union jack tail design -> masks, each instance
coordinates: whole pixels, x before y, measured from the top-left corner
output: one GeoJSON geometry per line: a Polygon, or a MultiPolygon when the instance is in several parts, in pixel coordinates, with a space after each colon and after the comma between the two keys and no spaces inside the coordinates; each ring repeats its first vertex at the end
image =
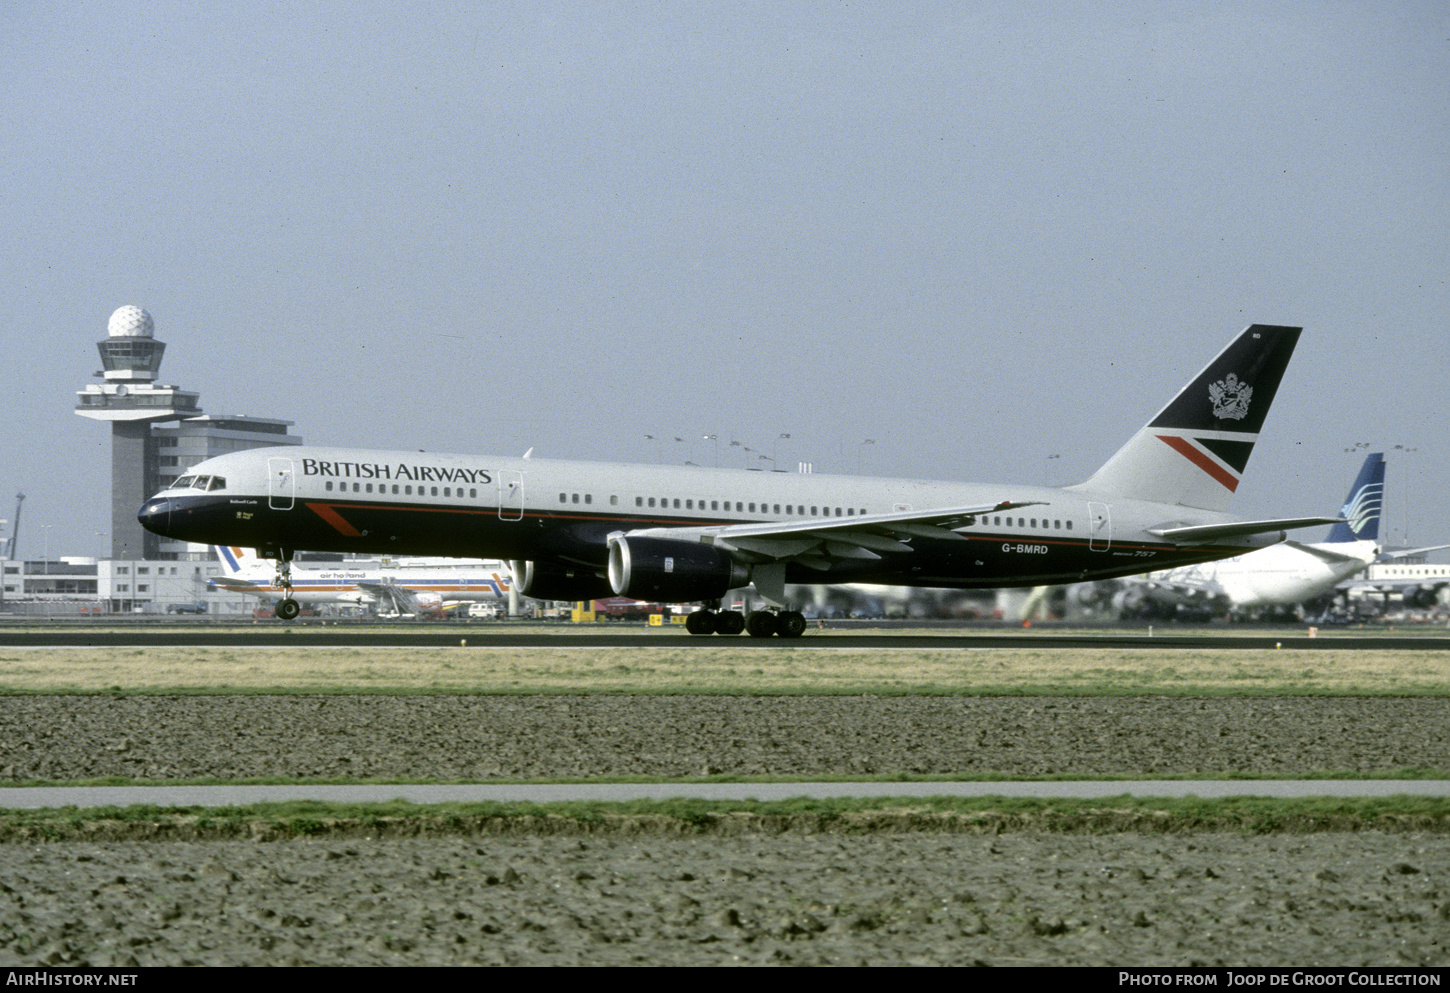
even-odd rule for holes
{"type": "Polygon", "coordinates": [[[1071,488],[1115,499],[1139,499],[1219,512],[1225,511],[1238,485],[1301,332],[1301,328],[1255,324],[1248,327],[1089,480],[1071,488]]]}

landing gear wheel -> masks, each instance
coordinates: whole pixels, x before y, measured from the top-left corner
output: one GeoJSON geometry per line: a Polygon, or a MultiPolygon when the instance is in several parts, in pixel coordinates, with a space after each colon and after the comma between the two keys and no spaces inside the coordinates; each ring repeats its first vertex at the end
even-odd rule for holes
{"type": "Polygon", "coordinates": [[[713,611],[703,610],[697,610],[688,615],[685,624],[687,632],[692,635],[711,635],[717,630],[716,617],[713,611]]]}
{"type": "Polygon", "coordinates": [[[791,611],[784,611],[779,614],[777,620],[777,634],[782,638],[798,638],[802,636],[807,627],[806,620],[801,612],[791,611]]]}
{"type": "Polygon", "coordinates": [[[292,597],[291,564],[293,550],[285,548],[269,548],[262,553],[268,557],[275,557],[277,561],[277,573],[273,583],[274,587],[282,593],[283,597],[277,604],[274,612],[276,617],[283,620],[291,620],[296,618],[300,612],[299,604],[292,597]]]}
{"type": "Polygon", "coordinates": [[[777,616],[772,611],[753,611],[745,617],[745,630],[752,637],[762,638],[774,635],[777,630],[777,616]]]}
{"type": "Polygon", "coordinates": [[[746,619],[739,611],[724,611],[715,615],[715,629],[718,634],[732,636],[738,635],[744,631],[746,626],[746,619]]]}

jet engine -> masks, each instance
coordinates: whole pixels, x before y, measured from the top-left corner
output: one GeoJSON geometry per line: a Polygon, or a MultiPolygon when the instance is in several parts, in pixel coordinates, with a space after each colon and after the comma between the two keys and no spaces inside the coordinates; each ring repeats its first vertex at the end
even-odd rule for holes
{"type": "Polygon", "coordinates": [[[748,584],[750,575],[748,566],[736,562],[724,551],[703,543],[648,537],[620,537],[611,542],[608,567],[609,580],[615,595],[655,602],[689,602],[720,599],[728,591],[748,584]]]}
{"type": "Polygon", "coordinates": [[[521,595],[540,600],[567,601],[581,601],[610,596],[610,583],[590,569],[557,563],[545,563],[529,560],[510,561],[515,587],[521,595]]]}
{"type": "Polygon", "coordinates": [[[1431,585],[1424,585],[1406,586],[1402,592],[1403,601],[1407,607],[1423,609],[1435,608],[1441,602],[1441,590],[1444,588],[1431,585]]]}

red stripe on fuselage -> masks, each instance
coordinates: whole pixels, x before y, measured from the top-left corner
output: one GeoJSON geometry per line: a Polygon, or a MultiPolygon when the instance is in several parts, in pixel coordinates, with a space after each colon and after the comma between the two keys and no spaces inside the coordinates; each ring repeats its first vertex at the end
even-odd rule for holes
{"type": "Polygon", "coordinates": [[[342,534],[349,537],[360,537],[361,533],[342,517],[332,505],[309,503],[305,505],[342,534]]]}
{"type": "Polygon", "coordinates": [[[1232,492],[1236,491],[1238,478],[1214,461],[1205,453],[1196,447],[1187,439],[1179,436],[1159,435],[1158,438],[1177,451],[1232,492]]]}

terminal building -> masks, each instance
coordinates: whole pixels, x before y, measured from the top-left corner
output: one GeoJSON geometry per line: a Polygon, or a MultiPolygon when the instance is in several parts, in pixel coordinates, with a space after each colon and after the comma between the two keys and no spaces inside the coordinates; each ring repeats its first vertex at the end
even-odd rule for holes
{"type": "Polygon", "coordinates": [[[245,415],[205,415],[199,406],[200,394],[156,382],[166,344],[155,338],[153,318],[138,306],[123,306],[110,315],[107,338],[97,343],[103,368],[94,374],[102,380],[78,392],[77,415],[112,424],[111,560],[117,561],[208,561],[211,557],[208,548],[160,538],[141,527],[135,515],[144,500],[205,459],[225,453],[260,447],[301,444],[303,439],[288,432],[293,422],[245,415]]]}
{"type": "Polygon", "coordinates": [[[6,614],[53,618],[123,613],[197,613],[238,616],[247,614],[257,607],[256,599],[214,590],[208,583],[222,575],[217,561],[157,561],[102,559],[78,556],[63,556],[56,560],[7,560],[3,562],[3,584],[0,588],[0,607],[6,614]]]}

